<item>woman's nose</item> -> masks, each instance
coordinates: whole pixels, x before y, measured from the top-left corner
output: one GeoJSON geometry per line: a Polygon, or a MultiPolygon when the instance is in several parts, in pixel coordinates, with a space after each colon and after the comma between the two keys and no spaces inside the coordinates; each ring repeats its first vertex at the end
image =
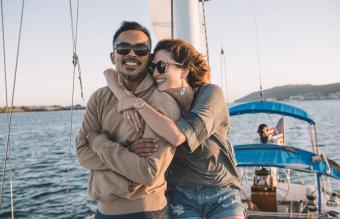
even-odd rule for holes
{"type": "Polygon", "coordinates": [[[153,71],[153,77],[158,77],[160,75],[158,71],[157,72],[157,68],[154,68],[153,71]]]}
{"type": "Polygon", "coordinates": [[[157,79],[160,74],[157,72],[156,68],[153,73],[153,75],[152,75],[154,80],[158,80],[157,79]]]}

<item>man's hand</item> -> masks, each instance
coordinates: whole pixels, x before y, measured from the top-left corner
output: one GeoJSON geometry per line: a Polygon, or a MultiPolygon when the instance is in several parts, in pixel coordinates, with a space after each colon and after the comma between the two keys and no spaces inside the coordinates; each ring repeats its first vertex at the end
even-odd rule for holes
{"type": "Polygon", "coordinates": [[[100,135],[100,134],[95,132],[89,131],[91,132],[88,132],[86,137],[87,137],[89,144],[90,145],[92,145],[93,142],[96,137],[100,135]]]}
{"type": "Polygon", "coordinates": [[[141,157],[148,157],[154,154],[158,149],[157,141],[156,139],[148,138],[141,138],[143,139],[139,139],[132,143],[129,147],[129,151],[134,153],[141,157]]]}

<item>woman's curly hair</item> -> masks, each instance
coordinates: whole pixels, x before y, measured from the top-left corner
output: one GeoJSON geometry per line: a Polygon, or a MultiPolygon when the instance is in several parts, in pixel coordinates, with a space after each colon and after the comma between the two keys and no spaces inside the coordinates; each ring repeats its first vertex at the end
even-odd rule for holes
{"type": "Polygon", "coordinates": [[[203,84],[207,84],[210,79],[210,67],[207,61],[204,56],[200,53],[188,42],[184,40],[180,39],[166,39],[158,42],[154,50],[154,54],[155,53],[160,50],[165,50],[170,52],[172,58],[177,62],[182,64],[182,68],[187,68],[189,71],[188,77],[187,79],[190,86],[195,87],[203,84]]]}

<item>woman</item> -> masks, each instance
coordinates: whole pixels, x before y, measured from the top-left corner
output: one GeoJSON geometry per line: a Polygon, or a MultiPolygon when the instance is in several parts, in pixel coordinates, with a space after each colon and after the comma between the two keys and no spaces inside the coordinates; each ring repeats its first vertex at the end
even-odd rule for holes
{"type": "Polygon", "coordinates": [[[155,110],[148,104],[141,99],[125,92],[120,88],[117,75],[113,70],[106,70],[105,75],[109,86],[119,101],[119,107],[121,111],[125,111],[125,116],[138,128],[138,119],[131,119],[137,116],[130,110],[134,108],[147,124],[160,136],[175,146],[179,146],[176,151],[175,156],[169,171],[168,184],[168,209],[170,218],[233,218],[238,219],[244,218],[243,213],[244,209],[239,196],[240,181],[235,166],[235,162],[232,149],[226,140],[229,128],[229,116],[221,89],[217,85],[208,84],[210,77],[210,68],[203,55],[196,51],[191,44],[183,40],[162,40],[157,45],[154,51],[154,58],[152,63],[153,71],[153,76],[159,90],[166,92],[176,100],[181,110],[182,116],[176,123],[155,110]]]}

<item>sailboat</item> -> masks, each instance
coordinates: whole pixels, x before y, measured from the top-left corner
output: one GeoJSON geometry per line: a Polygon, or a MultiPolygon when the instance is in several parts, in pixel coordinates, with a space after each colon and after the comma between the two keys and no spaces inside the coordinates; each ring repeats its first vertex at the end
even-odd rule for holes
{"type": "Polygon", "coordinates": [[[311,145],[309,150],[298,144],[265,144],[261,143],[241,144],[239,141],[234,147],[238,167],[241,167],[243,171],[242,178],[242,200],[248,204],[249,209],[248,218],[336,218],[340,217],[340,205],[338,193],[333,192],[331,185],[326,183],[329,177],[340,181],[340,166],[321,152],[318,143],[316,125],[315,120],[304,110],[295,106],[284,103],[267,101],[256,101],[254,102],[244,103],[235,105],[229,108],[230,113],[232,120],[241,115],[257,114],[272,115],[278,115],[307,123],[310,136],[309,141],[311,145]],[[297,177],[301,173],[315,177],[315,184],[301,180],[292,181],[291,171],[295,172],[297,177]],[[279,168],[283,174],[279,175],[273,175],[269,168],[279,168]]]}
{"type": "MultiPolygon", "coordinates": [[[[251,161],[253,166],[258,165],[265,167],[272,165],[276,167],[287,168],[316,175],[316,186],[305,190],[305,195],[302,195],[300,200],[305,201],[311,200],[309,205],[311,209],[316,210],[309,213],[299,213],[295,214],[293,211],[297,207],[296,202],[285,203],[280,197],[270,203],[277,205],[277,209],[280,209],[284,212],[270,212],[266,210],[258,211],[251,210],[247,218],[267,218],[272,217],[277,218],[297,216],[302,217],[313,215],[317,217],[325,216],[330,217],[337,217],[339,210],[338,197],[324,186],[323,179],[325,176],[339,179],[339,169],[337,164],[327,158],[317,150],[310,152],[299,149],[296,145],[284,146],[286,145],[272,145],[273,149],[264,148],[265,145],[254,145],[251,149],[244,145],[236,145],[235,148],[236,157],[240,167],[251,167],[247,160],[251,156],[247,156],[246,152],[257,150],[259,154],[268,154],[266,150],[270,150],[270,153],[283,155],[286,153],[287,162],[288,158],[301,159],[302,163],[279,163],[278,159],[269,161],[265,160],[251,161]],[[310,199],[307,198],[308,190],[321,192],[321,195],[315,194],[311,194],[310,199]],[[333,210],[327,210],[326,207],[329,207],[333,210]],[[321,202],[318,201],[321,196],[321,202]]],[[[205,22],[201,22],[202,18],[198,12],[204,10],[205,0],[150,0],[151,15],[153,18],[153,24],[155,28],[160,30],[156,32],[158,39],[167,38],[184,38],[194,44],[196,48],[207,53],[207,58],[209,57],[207,47],[203,48],[201,33],[201,28],[205,22]],[[163,37],[158,33],[163,32],[163,37]]],[[[77,33],[76,29],[72,31],[73,37],[73,54],[74,74],[77,69],[80,72],[79,62],[76,51],[77,33]]],[[[293,183],[285,183],[287,184],[278,183],[277,191],[287,191],[283,185],[289,186],[288,193],[284,193],[282,197],[287,195],[291,195],[295,190],[291,190],[293,183]]],[[[251,184],[244,184],[243,191],[251,188],[251,184]]],[[[307,188],[305,184],[299,187],[297,183],[296,188],[300,190],[307,188]]],[[[244,197],[244,201],[251,204],[252,199],[249,200],[244,197]]],[[[72,114],[71,117],[71,126],[70,130],[72,130],[72,114]]],[[[64,203],[69,204],[67,198],[64,203]]],[[[69,211],[65,210],[67,217],[69,211]]],[[[70,132],[70,142],[72,140],[70,132]]],[[[305,206],[300,203],[300,207],[305,206]]],[[[307,121],[308,124],[314,124],[307,121]]],[[[258,208],[262,205],[258,204],[258,208]]]]}
{"type": "MultiPolygon", "coordinates": [[[[298,144],[294,145],[278,144],[262,144],[258,143],[244,144],[237,142],[234,147],[237,162],[242,171],[242,201],[247,204],[249,211],[246,218],[340,218],[340,206],[338,193],[332,191],[331,185],[326,183],[328,176],[340,181],[340,166],[332,160],[327,159],[326,155],[320,152],[317,137],[315,122],[307,112],[300,108],[288,104],[261,100],[261,101],[246,103],[230,107],[229,111],[233,121],[237,115],[253,114],[280,115],[284,121],[283,117],[289,117],[307,123],[310,135],[311,150],[304,149],[298,144]],[[315,177],[315,186],[310,183],[297,183],[292,181],[290,172],[299,173],[306,173],[315,177]],[[281,168],[283,177],[272,176],[268,168],[281,168]],[[245,172],[247,168],[251,168],[250,172],[245,172]]],[[[204,1],[190,0],[180,1],[158,0],[149,0],[153,26],[158,39],[169,38],[184,38],[193,44],[196,48],[202,52],[202,42],[206,41],[205,48],[207,59],[209,59],[206,31],[200,31],[200,27],[205,27],[204,1]],[[201,37],[201,32],[205,32],[205,37],[201,37]],[[162,13],[158,12],[162,9],[162,13]]]]}

